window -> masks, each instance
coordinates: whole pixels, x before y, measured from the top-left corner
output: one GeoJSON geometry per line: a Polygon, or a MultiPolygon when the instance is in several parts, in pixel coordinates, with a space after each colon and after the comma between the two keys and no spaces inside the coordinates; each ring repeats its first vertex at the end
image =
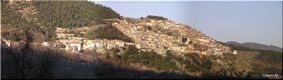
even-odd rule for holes
{"type": "Polygon", "coordinates": [[[66,48],[67,47],[63,44],[62,43],[60,47],[62,48],[66,48]]]}
{"type": "Polygon", "coordinates": [[[186,43],[187,42],[187,38],[182,38],[182,43],[186,43]]]}

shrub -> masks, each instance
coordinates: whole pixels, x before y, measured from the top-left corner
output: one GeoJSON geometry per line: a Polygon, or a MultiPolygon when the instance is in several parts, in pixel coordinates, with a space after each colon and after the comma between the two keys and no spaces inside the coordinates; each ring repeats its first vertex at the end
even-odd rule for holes
{"type": "MultiPolygon", "coordinates": [[[[128,42],[133,42],[133,40],[122,32],[115,27],[111,25],[106,26],[108,27],[101,27],[97,29],[92,32],[88,33],[91,35],[94,34],[96,38],[105,39],[117,39],[122,40],[128,42]]],[[[88,37],[91,38],[93,37],[88,37]]]]}
{"type": "Polygon", "coordinates": [[[128,49],[124,55],[122,55],[123,62],[128,63],[141,63],[150,67],[154,67],[154,68],[162,70],[166,70],[169,71],[171,69],[176,70],[177,68],[175,62],[171,61],[173,60],[168,57],[165,57],[160,55],[155,52],[151,51],[144,51],[138,52],[138,49],[134,46],[129,46],[128,49]]]}

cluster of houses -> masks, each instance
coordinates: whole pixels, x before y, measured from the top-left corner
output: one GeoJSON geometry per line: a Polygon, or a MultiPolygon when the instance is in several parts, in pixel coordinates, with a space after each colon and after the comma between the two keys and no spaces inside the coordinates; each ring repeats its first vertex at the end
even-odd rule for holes
{"type": "Polygon", "coordinates": [[[78,40],[72,40],[60,39],[62,40],[57,40],[54,42],[43,42],[42,45],[48,47],[54,48],[68,50],[66,51],[71,51],[75,52],[85,50],[101,48],[108,49],[114,48],[125,47],[127,45],[133,45],[133,43],[128,43],[118,40],[107,40],[103,39],[91,40],[86,40],[82,39],[78,40]]]}
{"type": "MultiPolygon", "coordinates": [[[[173,23],[175,22],[165,21],[166,22],[152,20],[149,22],[140,21],[140,23],[131,24],[125,20],[116,20],[112,25],[134,40],[134,42],[132,43],[119,40],[96,39],[92,40],[86,39],[82,37],[75,37],[74,34],[70,33],[69,34],[70,30],[62,28],[57,27],[56,31],[57,39],[54,41],[44,42],[40,44],[44,46],[52,48],[67,50],[65,51],[79,52],[83,50],[96,49],[104,49],[119,48],[124,47],[128,45],[132,45],[136,46],[139,50],[144,51],[154,51],[160,54],[164,54],[168,50],[174,51],[176,54],[187,53],[199,53],[205,55],[221,55],[224,53],[232,53],[237,56],[238,52],[234,50],[233,52],[231,52],[229,47],[222,45],[216,42],[212,39],[204,36],[194,36],[196,37],[188,36],[172,36],[151,31],[143,29],[146,28],[142,26],[146,25],[150,26],[155,24],[156,23],[169,27],[171,27],[166,29],[174,29],[179,30],[180,34],[187,35],[193,34],[197,35],[201,35],[202,34],[193,33],[187,34],[186,29],[183,29],[182,25],[178,24],[173,23]],[[196,44],[205,46],[205,48],[203,49],[199,49],[194,45],[196,44]]],[[[84,28],[80,28],[80,32],[85,32],[85,31],[90,28],[86,27],[84,28]]],[[[162,27],[165,28],[167,27],[162,27]]],[[[7,42],[9,41],[4,41],[7,42]]]]}
{"type": "MultiPolygon", "coordinates": [[[[125,34],[127,35],[135,41],[135,45],[137,45],[140,50],[149,51],[154,51],[158,53],[162,54],[166,53],[167,50],[171,50],[175,52],[176,54],[187,53],[198,53],[206,55],[221,55],[224,53],[231,53],[230,48],[221,44],[220,44],[211,38],[203,34],[199,31],[185,25],[166,20],[158,20],[147,19],[143,20],[139,20],[139,22],[131,23],[130,21],[124,20],[113,20],[115,21],[112,25],[114,26],[125,34]],[[169,30],[179,32],[177,33],[181,35],[174,36],[165,34],[161,32],[156,32],[148,30],[147,31],[145,26],[150,26],[153,28],[159,27],[164,29],[162,30],[169,30]],[[206,48],[201,50],[197,49],[195,45],[194,44],[205,46],[206,48]],[[158,25],[160,26],[155,26],[158,25]]],[[[233,52],[236,53],[238,52],[233,52]]]]}
{"type": "Polygon", "coordinates": [[[115,40],[99,39],[92,40],[86,39],[82,37],[77,37],[73,36],[74,34],[67,33],[68,31],[68,30],[61,28],[57,28],[56,32],[57,36],[57,40],[50,42],[43,42],[42,45],[48,47],[52,48],[61,49],[74,52],[79,52],[83,50],[98,49],[100,48],[107,49],[115,48],[124,47],[127,45],[135,45],[132,43],[130,43],[119,40],[115,40]]]}

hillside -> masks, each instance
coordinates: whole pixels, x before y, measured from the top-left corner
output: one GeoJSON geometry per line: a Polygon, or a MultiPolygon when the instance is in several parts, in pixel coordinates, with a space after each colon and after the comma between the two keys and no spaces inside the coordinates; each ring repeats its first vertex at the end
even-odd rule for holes
{"type": "Polygon", "coordinates": [[[144,50],[148,50],[150,49],[158,53],[162,54],[166,52],[167,50],[171,50],[182,55],[184,54],[182,53],[197,53],[207,55],[214,55],[226,53],[231,53],[231,50],[227,47],[219,43],[215,40],[207,36],[198,30],[195,29],[189,26],[164,19],[165,20],[159,19],[152,19],[149,17],[145,17],[147,18],[139,19],[127,18],[123,20],[112,19],[114,20],[111,21],[115,21],[111,24],[114,26],[132,39],[138,48],[144,50]]]}
{"type": "Polygon", "coordinates": [[[167,78],[171,79],[182,78],[188,79],[211,78],[221,79],[232,78],[257,78],[261,79],[266,77],[259,76],[258,74],[270,73],[274,70],[282,79],[282,72],[277,72],[283,69],[277,66],[282,66],[282,58],[276,53],[265,51],[260,51],[244,47],[240,47],[234,46],[220,42],[204,34],[200,31],[194,28],[185,24],[181,24],[160,16],[149,15],[145,17],[137,18],[130,18],[121,16],[110,8],[87,1],[1,1],[1,56],[1,63],[6,65],[1,67],[2,72],[1,77],[8,79],[14,78],[19,79],[51,79],[66,78],[70,79],[77,78],[89,78],[93,79],[102,78],[167,78]],[[264,66],[259,68],[257,66],[264,66]]]}
{"type": "MultiPolygon", "coordinates": [[[[16,34],[24,34],[16,31],[9,31],[12,30],[23,28],[28,28],[22,25],[26,25],[32,29],[29,29],[38,34],[42,34],[41,37],[44,37],[43,40],[50,39],[50,37],[52,39],[57,36],[55,36],[55,27],[70,28],[75,28],[89,26],[96,24],[98,24],[103,23],[102,19],[116,18],[120,18],[121,16],[117,13],[111,9],[102,5],[101,5],[86,1],[31,1],[1,1],[1,13],[2,18],[1,19],[2,23],[1,24],[3,29],[2,34],[4,38],[8,38],[9,37],[5,37],[8,36],[16,34]]],[[[8,39],[16,40],[16,37],[21,37],[16,35],[11,38],[8,39]]]]}
{"type": "MultiPolygon", "coordinates": [[[[239,43],[235,42],[230,42],[225,44],[235,50],[239,51],[240,55],[242,53],[243,56],[242,57],[247,59],[245,60],[252,60],[248,63],[251,64],[254,68],[252,73],[264,74],[265,73],[274,74],[278,74],[279,78],[282,78],[282,52],[267,50],[260,49],[256,49],[248,47],[239,46],[239,43]]],[[[254,76],[256,76],[255,74],[254,76]]]]}

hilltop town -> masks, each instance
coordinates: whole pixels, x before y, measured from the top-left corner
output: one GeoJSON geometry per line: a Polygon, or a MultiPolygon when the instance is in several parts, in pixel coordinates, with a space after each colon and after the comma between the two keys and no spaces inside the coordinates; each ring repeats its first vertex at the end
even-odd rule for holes
{"type": "MultiPolygon", "coordinates": [[[[168,20],[144,19],[126,19],[122,20],[116,19],[108,19],[105,21],[114,22],[110,24],[113,26],[125,34],[125,35],[130,37],[134,42],[127,42],[120,40],[116,39],[112,40],[106,39],[88,39],[81,36],[74,36],[78,34],[69,33],[72,32],[68,29],[56,27],[56,36],[57,34],[56,40],[52,41],[47,41],[42,43],[43,46],[56,48],[74,52],[79,52],[83,50],[98,49],[96,50],[103,49],[120,48],[124,47],[128,45],[133,45],[142,51],[153,51],[159,53],[157,54],[165,55],[166,51],[169,50],[174,52],[178,55],[183,55],[186,53],[196,53],[204,55],[221,55],[224,53],[231,53],[230,48],[221,44],[217,42],[213,39],[206,36],[199,31],[192,28],[186,25],[178,23],[168,20]]],[[[86,34],[86,30],[90,30],[90,27],[84,27],[75,29],[81,31],[81,34],[86,34]]]]}
{"type": "MultiPolygon", "coordinates": [[[[203,34],[201,31],[197,30],[190,26],[172,21],[162,17],[156,16],[150,16],[139,18],[133,18],[119,17],[108,19],[100,19],[100,22],[104,22],[107,24],[95,24],[94,25],[92,21],[88,26],[78,27],[80,26],[75,26],[71,23],[74,28],[68,28],[68,25],[59,27],[51,26],[56,28],[55,30],[42,27],[46,22],[41,22],[36,18],[32,18],[34,17],[42,15],[42,12],[40,15],[39,10],[42,8],[36,9],[37,2],[32,3],[32,1],[23,2],[19,2],[15,3],[14,1],[9,1],[8,5],[12,6],[15,8],[19,8],[19,13],[22,17],[28,21],[36,23],[35,25],[42,26],[38,28],[40,33],[43,30],[47,31],[42,34],[35,33],[39,36],[55,34],[54,38],[37,42],[37,44],[42,44],[43,46],[56,48],[61,49],[68,51],[75,52],[79,52],[83,50],[94,49],[106,48],[107,49],[124,47],[128,45],[133,45],[142,51],[153,51],[159,54],[164,55],[168,50],[172,51],[178,55],[182,55],[185,53],[196,53],[206,55],[221,55],[224,53],[232,53],[232,50],[228,47],[209,37],[203,34]],[[122,35],[123,39],[115,34],[107,34],[108,36],[112,35],[113,38],[93,37],[95,35],[107,33],[107,31],[103,33],[90,34],[88,33],[97,32],[94,30],[98,28],[102,25],[114,26],[110,29],[114,29],[121,33],[118,35],[122,35]],[[16,6],[21,4],[26,4],[31,6],[29,7],[23,8],[16,6]],[[91,36],[92,38],[86,37],[85,35],[91,36]],[[26,14],[31,13],[33,14],[26,14]]],[[[7,40],[3,38],[9,46],[11,43],[11,41],[7,40]]],[[[3,33],[10,35],[10,33],[3,33]]],[[[82,22],[78,22],[79,25],[82,22]]],[[[61,24],[63,23],[55,22],[61,24]]],[[[45,26],[50,26],[49,24],[45,26]]],[[[115,13],[112,14],[116,15],[115,13]]]]}
{"type": "Polygon", "coordinates": [[[137,47],[138,48],[142,50],[152,50],[160,54],[165,53],[167,49],[168,50],[172,50],[178,54],[185,53],[197,53],[205,55],[220,55],[224,53],[230,53],[230,51],[229,47],[223,45],[210,38],[203,34],[198,30],[192,28],[192,27],[165,19],[166,20],[151,19],[145,18],[143,19],[137,19],[119,20],[115,20],[118,21],[111,24],[113,25],[134,40],[137,47]]]}

